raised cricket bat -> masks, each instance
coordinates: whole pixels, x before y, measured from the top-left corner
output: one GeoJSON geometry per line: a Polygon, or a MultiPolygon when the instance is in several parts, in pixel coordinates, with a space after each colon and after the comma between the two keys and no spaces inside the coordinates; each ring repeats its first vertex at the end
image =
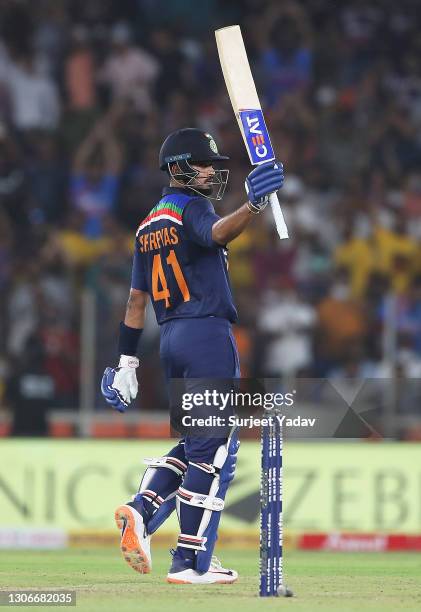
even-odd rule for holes
{"type": "MultiPolygon", "coordinates": [[[[257,165],[276,159],[271,143],[251,71],[240,28],[237,24],[216,30],[215,35],[221,65],[226,85],[237,121],[252,165],[257,165]]],[[[280,239],[288,238],[288,231],[276,193],[272,193],[269,199],[280,239]]]]}

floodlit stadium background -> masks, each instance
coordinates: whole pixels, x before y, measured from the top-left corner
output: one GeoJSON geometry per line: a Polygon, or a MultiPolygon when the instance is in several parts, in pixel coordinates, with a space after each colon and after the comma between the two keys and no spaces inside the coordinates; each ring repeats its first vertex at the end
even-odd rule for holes
{"type": "MultiPolygon", "coordinates": [[[[383,378],[394,380],[392,399],[381,415],[380,430],[396,442],[294,442],[286,447],[286,526],[290,545],[325,545],[307,534],[352,533],[354,540],[331,538],[332,547],[420,547],[421,524],[420,465],[421,414],[420,391],[405,393],[407,380],[421,377],[421,119],[420,16],[413,1],[350,1],[334,8],[327,0],[305,2],[189,0],[77,0],[1,1],[0,14],[0,546],[39,540],[61,543],[68,534],[72,543],[93,535],[107,539],[112,530],[112,508],[136,491],[143,457],[163,454],[168,444],[166,402],[157,348],[159,331],[151,315],[142,340],[141,390],[138,401],[123,418],[107,409],[99,394],[99,379],[105,366],[115,364],[117,332],[128,292],[134,231],[158,197],[166,176],[156,168],[160,142],[172,129],[193,125],[209,131],[231,158],[229,187],[219,213],[231,212],[245,200],[243,182],[249,166],[221,75],[213,34],[215,28],[240,22],[275,148],[288,176],[280,196],[292,238],[280,243],[268,210],[229,249],[230,274],[241,319],[236,331],[244,377],[383,378]],[[396,541],[380,534],[400,534],[396,541]]],[[[252,542],[257,533],[259,452],[256,440],[242,446],[237,480],[231,491],[224,523],[225,537],[252,542]]]]}

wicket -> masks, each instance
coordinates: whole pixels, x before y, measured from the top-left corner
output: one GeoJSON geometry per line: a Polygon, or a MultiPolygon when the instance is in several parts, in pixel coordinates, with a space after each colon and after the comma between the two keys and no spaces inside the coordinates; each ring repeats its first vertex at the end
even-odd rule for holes
{"type": "Polygon", "coordinates": [[[261,449],[262,453],[261,462],[261,482],[260,501],[261,505],[260,524],[260,588],[259,593],[260,597],[279,596],[292,596],[292,592],[283,585],[282,550],[283,545],[282,532],[282,452],[283,448],[282,427],[274,414],[267,425],[262,425],[261,432],[261,449]]]}

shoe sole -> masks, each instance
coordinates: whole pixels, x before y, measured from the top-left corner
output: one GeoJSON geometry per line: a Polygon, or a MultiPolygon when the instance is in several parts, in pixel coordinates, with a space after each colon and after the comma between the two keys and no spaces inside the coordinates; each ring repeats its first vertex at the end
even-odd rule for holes
{"type": "Polygon", "coordinates": [[[195,585],[199,584],[203,585],[220,584],[232,584],[236,582],[237,578],[234,579],[229,581],[225,580],[219,580],[212,582],[202,582],[204,583],[196,582],[192,582],[190,581],[167,577],[166,581],[168,582],[166,583],[177,584],[186,584],[195,585]]]}
{"type": "Polygon", "coordinates": [[[118,528],[122,534],[120,545],[121,552],[125,560],[129,566],[139,573],[143,574],[147,574],[151,572],[151,566],[147,556],[140,543],[135,531],[135,519],[130,509],[126,506],[119,506],[115,512],[115,521],[118,528]]]}

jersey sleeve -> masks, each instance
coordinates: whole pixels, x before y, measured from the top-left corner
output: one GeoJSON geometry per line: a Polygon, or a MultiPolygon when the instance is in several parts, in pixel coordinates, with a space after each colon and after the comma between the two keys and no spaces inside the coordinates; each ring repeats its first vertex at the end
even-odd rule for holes
{"type": "Polygon", "coordinates": [[[212,225],[221,218],[215,212],[211,202],[204,198],[194,198],[188,203],[183,212],[183,226],[189,239],[204,247],[212,248],[221,246],[212,239],[212,225]]]}
{"type": "Polygon", "coordinates": [[[146,280],[145,269],[144,263],[142,260],[142,255],[139,249],[139,244],[136,238],[133,258],[131,288],[140,290],[146,292],[148,291],[148,288],[146,280]]]}

